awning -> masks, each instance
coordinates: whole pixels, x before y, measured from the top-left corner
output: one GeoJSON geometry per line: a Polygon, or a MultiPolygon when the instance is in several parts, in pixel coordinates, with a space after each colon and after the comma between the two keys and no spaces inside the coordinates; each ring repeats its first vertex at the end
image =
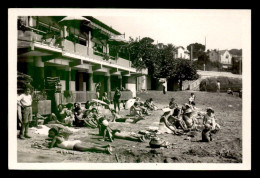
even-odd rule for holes
{"type": "Polygon", "coordinates": [[[128,43],[128,41],[123,38],[122,37],[118,35],[119,36],[113,36],[108,39],[108,43],[110,44],[119,45],[123,45],[128,43]]]}

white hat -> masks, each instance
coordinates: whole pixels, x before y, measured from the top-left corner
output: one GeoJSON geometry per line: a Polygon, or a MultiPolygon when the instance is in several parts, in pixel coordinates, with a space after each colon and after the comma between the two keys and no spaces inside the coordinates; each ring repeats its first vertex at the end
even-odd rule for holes
{"type": "Polygon", "coordinates": [[[193,112],[191,108],[188,108],[185,112],[185,113],[189,113],[193,112]]]}
{"type": "Polygon", "coordinates": [[[103,120],[102,123],[104,126],[108,126],[109,124],[110,123],[106,120],[103,120]]]}
{"type": "Polygon", "coordinates": [[[170,112],[172,110],[169,108],[164,108],[162,109],[164,113],[166,112],[170,112]]]}

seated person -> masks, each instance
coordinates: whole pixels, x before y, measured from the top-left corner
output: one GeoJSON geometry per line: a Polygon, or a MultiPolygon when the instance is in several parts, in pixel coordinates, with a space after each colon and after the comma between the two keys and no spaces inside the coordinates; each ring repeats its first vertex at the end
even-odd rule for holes
{"type": "Polygon", "coordinates": [[[65,111],[66,114],[64,120],[65,125],[70,126],[74,125],[73,124],[74,119],[75,121],[74,115],[72,110],[73,106],[73,104],[71,103],[69,103],[66,105],[67,109],[65,111]]]}
{"type": "Polygon", "coordinates": [[[93,113],[89,111],[85,111],[84,116],[83,117],[85,122],[85,126],[92,128],[97,128],[98,126],[98,124],[96,120],[95,120],[93,115],[95,115],[93,113]]]}
{"type": "Polygon", "coordinates": [[[209,128],[211,132],[218,132],[216,131],[220,130],[220,125],[216,123],[215,119],[214,110],[210,107],[209,106],[206,110],[207,113],[204,116],[203,121],[203,125],[209,128]]]}
{"type": "Polygon", "coordinates": [[[156,110],[159,108],[155,106],[153,102],[153,100],[151,97],[149,100],[148,98],[144,104],[144,106],[148,108],[150,110],[156,110]]]}
{"type": "Polygon", "coordinates": [[[239,97],[242,98],[242,87],[239,92],[239,97]]]}
{"type": "Polygon", "coordinates": [[[104,92],[102,97],[102,101],[103,101],[108,104],[110,104],[110,99],[109,101],[107,92],[104,92]]]}
{"type": "Polygon", "coordinates": [[[191,118],[193,110],[191,108],[187,108],[189,109],[186,109],[182,116],[182,118],[184,121],[186,125],[189,130],[197,130],[197,124],[196,120],[192,117],[191,118]]]}
{"type": "Polygon", "coordinates": [[[139,102],[138,106],[141,110],[143,115],[144,114],[147,115],[151,115],[148,111],[148,109],[144,106],[144,102],[139,102]]]}
{"type": "Polygon", "coordinates": [[[45,118],[44,123],[45,124],[62,124],[60,121],[59,122],[55,114],[53,113],[52,113],[47,117],[45,118]]]}
{"type": "Polygon", "coordinates": [[[159,126],[158,133],[171,133],[175,134],[177,130],[176,127],[171,124],[168,120],[168,119],[171,114],[171,109],[167,108],[165,108],[164,111],[163,115],[161,117],[159,122],[159,126]]]}
{"type": "Polygon", "coordinates": [[[83,127],[85,124],[84,114],[82,112],[81,108],[76,108],[74,115],[75,119],[74,121],[74,125],[77,127],[83,127]]]}
{"type": "Polygon", "coordinates": [[[227,94],[229,94],[233,95],[233,91],[229,88],[228,87],[227,94]]]}
{"type": "Polygon", "coordinates": [[[173,98],[171,98],[169,105],[170,110],[171,109],[176,109],[174,108],[178,107],[177,103],[175,103],[175,99],[173,98]]]}
{"type": "Polygon", "coordinates": [[[138,107],[138,103],[136,101],[130,108],[130,114],[131,116],[142,115],[142,111],[141,108],[138,107]]]}
{"type": "Polygon", "coordinates": [[[86,152],[84,151],[97,152],[104,152],[110,154],[112,154],[112,149],[110,145],[102,146],[92,146],[92,147],[85,145],[79,140],[68,140],[68,137],[64,137],[63,135],[59,134],[59,130],[56,128],[52,128],[49,130],[49,134],[48,136],[52,139],[51,141],[50,148],[52,148],[55,146],[59,147],[60,148],[71,150],[79,151],[86,152]]]}
{"type": "Polygon", "coordinates": [[[100,134],[102,134],[103,138],[102,141],[105,141],[106,137],[108,137],[109,141],[113,142],[114,138],[123,139],[133,141],[144,142],[145,140],[145,136],[130,132],[122,132],[119,130],[114,130],[109,127],[109,122],[105,119],[103,119],[100,125],[101,125],[100,134]]]}
{"type": "Polygon", "coordinates": [[[121,116],[118,114],[117,114],[115,110],[111,110],[111,115],[112,113],[113,118],[112,122],[124,122],[128,119],[132,119],[133,121],[133,123],[137,123],[139,121],[144,119],[144,117],[134,116],[136,117],[125,117],[121,116]]]}
{"type": "Polygon", "coordinates": [[[67,108],[65,107],[61,104],[59,104],[58,107],[58,113],[57,111],[58,120],[63,123],[66,116],[66,112],[65,112],[67,108]]]}
{"type": "Polygon", "coordinates": [[[168,120],[171,124],[172,123],[173,126],[174,124],[177,129],[180,128],[184,131],[187,131],[187,127],[184,121],[183,120],[181,113],[181,108],[177,107],[177,109],[176,107],[172,115],[169,116],[168,120]]]}
{"type": "Polygon", "coordinates": [[[189,98],[189,104],[195,106],[195,94],[193,93],[191,93],[191,96],[189,98]]]}

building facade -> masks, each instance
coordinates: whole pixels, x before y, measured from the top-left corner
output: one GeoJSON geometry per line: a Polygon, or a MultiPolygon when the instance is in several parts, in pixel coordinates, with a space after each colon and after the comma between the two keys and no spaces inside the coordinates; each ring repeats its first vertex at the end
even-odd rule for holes
{"type": "Polygon", "coordinates": [[[175,58],[186,59],[190,59],[190,56],[188,51],[187,50],[186,51],[184,47],[180,46],[178,47],[177,48],[177,53],[175,54],[175,58]]]}
{"type": "Polygon", "coordinates": [[[225,69],[233,67],[232,66],[232,56],[229,52],[228,50],[221,50],[219,51],[215,50],[211,50],[209,53],[209,58],[211,62],[219,62],[221,63],[223,68],[225,69]]]}
{"type": "Polygon", "coordinates": [[[127,60],[124,53],[119,48],[124,44],[119,41],[110,41],[111,37],[120,37],[122,34],[95,18],[90,16],[82,17],[78,19],[70,20],[66,20],[64,16],[24,16],[18,18],[18,53],[17,60],[18,72],[30,75],[33,79],[33,87],[37,90],[43,90],[47,77],[59,77],[61,85],[62,91],[71,91],[76,93],[76,97],[80,97],[80,95],[91,94],[95,93],[95,84],[101,82],[101,93],[114,91],[116,87],[125,88],[131,91],[135,97],[137,86],[137,77],[147,75],[147,70],[138,71],[132,67],[131,61],[127,60]]]}

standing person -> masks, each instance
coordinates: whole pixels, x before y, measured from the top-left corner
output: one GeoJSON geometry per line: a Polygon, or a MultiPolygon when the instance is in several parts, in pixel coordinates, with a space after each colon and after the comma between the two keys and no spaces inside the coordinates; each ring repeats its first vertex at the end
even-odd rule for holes
{"type": "Polygon", "coordinates": [[[163,87],[163,94],[166,94],[166,81],[164,81],[162,85],[163,87]]]}
{"type": "Polygon", "coordinates": [[[20,95],[17,100],[18,101],[18,105],[20,105],[22,110],[22,125],[21,130],[19,136],[20,139],[28,138],[32,138],[28,135],[29,124],[32,120],[32,97],[30,93],[31,92],[30,88],[26,88],[25,91],[25,93],[20,95]]]}
{"type": "Polygon", "coordinates": [[[221,82],[217,81],[217,92],[220,93],[220,83],[221,82]]]}
{"type": "Polygon", "coordinates": [[[119,100],[121,96],[121,93],[118,87],[117,86],[113,99],[114,105],[114,109],[116,112],[116,107],[118,107],[118,113],[120,110],[120,104],[119,100]]]}
{"type": "Polygon", "coordinates": [[[101,84],[102,83],[98,82],[95,87],[96,89],[96,94],[98,100],[100,98],[100,94],[101,84]]]}

